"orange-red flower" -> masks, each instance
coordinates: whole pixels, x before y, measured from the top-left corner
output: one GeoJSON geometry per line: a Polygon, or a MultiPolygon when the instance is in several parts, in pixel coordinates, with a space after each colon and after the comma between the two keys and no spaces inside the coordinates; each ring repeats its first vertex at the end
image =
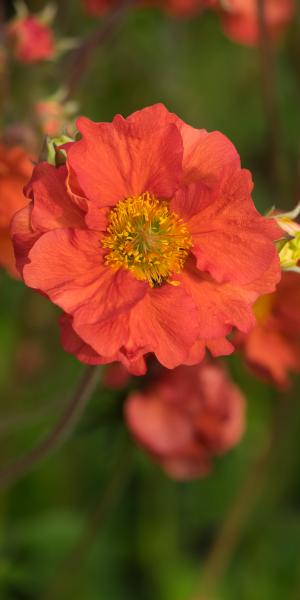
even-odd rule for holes
{"type": "MultiPolygon", "coordinates": [[[[233,41],[248,45],[256,45],[259,37],[259,30],[257,8],[257,0],[219,0],[220,11],[222,24],[224,31],[233,41]]],[[[292,20],[295,13],[295,4],[294,0],[265,0],[265,15],[268,32],[271,38],[275,39],[285,30],[287,26],[292,20]]]]}
{"type": "Polygon", "coordinates": [[[206,346],[215,355],[231,353],[233,347],[226,338],[234,326],[247,333],[255,323],[251,307],[259,296],[273,291],[280,277],[279,261],[273,240],[281,235],[275,220],[262,217],[256,210],[251,199],[252,181],[250,173],[241,168],[238,154],[231,142],[221,133],[195,129],[187,125],[162,105],[154,105],[124,118],[119,115],[110,123],[95,123],[82,116],[77,123],[83,139],[66,144],[67,163],[58,168],[42,162],[35,169],[26,193],[33,202],[14,219],[14,240],[19,269],[27,285],[43,292],[66,313],[62,320],[62,339],[64,347],[86,363],[104,363],[119,359],[134,373],[145,373],[144,355],[152,352],[165,367],[173,368],[181,364],[197,364],[203,357],[206,346]]]}
{"type": "Polygon", "coordinates": [[[15,266],[15,262],[12,244],[10,236],[10,225],[13,215],[19,210],[25,206],[28,202],[23,193],[23,188],[30,178],[32,171],[32,165],[28,156],[22,148],[18,146],[9,148],[0,143],[0,265],[4,266],[12,276],[19,276],[15,266]]]}
{"type": "Polygon", "coordinates": [[[295,371],[300,372],[300,274],[291,272],[284,272],[280,283],[275,293],[260,298],[254,308],[257,319],[257,325],[251,332],[246,335],[237,334],[236,345],[243,350],[246,359],[254,371],[263,378],[272,381],[279,387],[286,387],[289,382],[289,371],[295,371]]]}
{"type": "Polygon", "coordinates": [[[34,63],[53,58],[55,53],[55,45],[53,33],[50,27],[37,16],[28,14],[21,18],[15,19],[8,27],[8,34],[14,45],[15,58],[22,63],[34,63]]]}
{"type": "Polygon", "coordinates": [[[245,403],[241,392],[219,365],[204,364],[192,367],[179,367],[172,371],[162,370],[158,380],[142,392],[135,392],[130,395],[125,404],[125,415],[128,426],[140,445],[145,448],[169,475],[177,479],[189,479],[205,475],[211,470],[212,456],[224,453],[238,443],[244,431],[244,421],[245,403]]]}

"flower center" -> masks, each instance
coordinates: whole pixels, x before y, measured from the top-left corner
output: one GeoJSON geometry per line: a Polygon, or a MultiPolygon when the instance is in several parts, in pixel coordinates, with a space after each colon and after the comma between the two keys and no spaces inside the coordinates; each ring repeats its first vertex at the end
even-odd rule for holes
{"type": "Polygon", "coordinates": [[[106,264],[116,269],[124,268],[132,272],[137,279],[147,281],[153,287],[159,286],[166,282],[176,284],[170,280],[171,274],[178,273],[182,270],[192,244],[191,236],[186,225],[175,213],[170,211],[168,202],[159,200],[152,194],[146,192],[137,197],[130,197],[121,201],[110,211],[107,232],[102,241],[103,247],[109,250],[105,258],[106,264]]]}

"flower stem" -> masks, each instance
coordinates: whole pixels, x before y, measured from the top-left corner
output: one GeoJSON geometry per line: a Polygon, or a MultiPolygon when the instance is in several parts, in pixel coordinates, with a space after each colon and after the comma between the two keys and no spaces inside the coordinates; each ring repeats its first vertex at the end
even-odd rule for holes
{"type": "Polygon", "coordinates": [[[276,88],[275,66],[272,46],[270,40],[266,18],[266,0],[256,0],[257,4],[257,13],[259,36],[260,68],[261,68],[261,82],[262,98],[266,121],[267,129],[267,140],[270,159],[271,178],[275,189],[279,195],[279,200],[284,188],[285,168],[284,159],[281,149],[281,130],[280,115],[277,97],[276,88]]]}
{"type": "Polygon", "coordinates": [[[52,452],[58,449],[67,437],[71,434],[79,420],[99,380],[99,367],[90,366],[86,367],[70,400],[64,412],[51,432],[34,448],[26,454],[17,459],[12,463],[0,470],[0,488],[4,489],[28,474],[33,469],[44,459],[48,457],[52,452]]]}
{"type": "Polygon", "coordinates": [[[92,32],[91,36],[84,40],[80,46],[74,50],[68,70],[69,74],[65,88],[66,90],[63,102],[66,102],[72,98],[76,90],[79,86],[82,78],[87,70],[89,63],[94,51],[112,35],[116,32],[126,14],[128,9],[137,0],[124,0],[117,5],[117,7],[111,10],[101,23],[99,27],[92,32]]]}

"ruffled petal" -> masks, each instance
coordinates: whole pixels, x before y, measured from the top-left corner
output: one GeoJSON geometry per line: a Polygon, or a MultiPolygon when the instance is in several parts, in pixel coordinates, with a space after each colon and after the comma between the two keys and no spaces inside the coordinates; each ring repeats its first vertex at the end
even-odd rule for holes
{"type": "Polygon", "coordinates": [[[73,327],[78,334],[100,354],[111,355],[126,342],[128,327],[126,313],[145,293],[147,285],[135,279],[128,271],[122,270],[115,272],[103,264],[103,250],[100,245],[99,236],[94,232],[82,230],[61,230],[57,229],[44,234],[34,245],[29,254],[29,263],[25,265],[23,272],[24,281],[31,287],[41,290],[56,304],[69,314],[73,315],[73,327]]]}
{"type": "Polygon", "coordinates": [[[204,359],[205,355],[205,342],[202,340],[197,340],[193,345],[189,351],[189,352],[183,363],[184,365],[191,366],[199,364],[204,359]]]}
{"type": "Polygon", "coordinates": [[[41,232],[33,230],[31,223],[31,218],[33,206],[32,202],[21,210],[16,213],[12,221],[11,228],[11,236],[14,248],[14,252],[16,261],[16,266],[20,274],[22,275],[23,267],[28,261],[28,254],[35,243],[41,235],[41,232]]]}
{"type": "Polygon", "coordinates": [[[173,368],[184,362],[191,347],[198,337],[199,331],[197,319],[197,312],[194,301],[185,291],[182,286],[174,287],[170,285],[165,285],[160,288],[151,290],[132,310],[130,314],[130,340],[126,348],[132,351],[143,346],[146,352],[154,352],[161,363],[168,368],[173,368]]]}
{"type": "Polygon", "coordinates": [[[273,261],[277,254],[273,240],[280,237],[279,229],[273,219],[264,218],[257,212],[251,198],[252,180],[249,172],[244,170],[236,170],[227,175],[221,186],[216,191],[209,193],[203,188],[203,184],[190,186],[177,193],[172,206],[176,212],[183,216],[187,206],[186,220],[193,240],[192,252],[197,257],[197,267],[202,271],[207,271],[219,283],[229,281],[244,284],[255,280],[266,271],[273,261]]]}
{"type": "Polygon", "coordinates": [[[205,357],[205,353],[206,347],[213,357],[225,356],[229,355],[233,353],[235,349],[232,343],[224,337],[216,339],[208,340],[198,340],[192,347],[188,355],[183,364],[192,366],[200,363],[205,357]]]}
{"type": "Polygon", "coordinates": [[[105,364],[111,361],[101,356],[90,346],[84,342],[74,330],[72,326],[72,317],[64,313],[60,318],[59,323],[61,330],[61,342],[65,351],[76,356],[80,361],[86,364],[96,365],[99,364],[105,364]]]}
{"type": "Polygon", "coordinates": [[[148,127],[154,119],[154,122],[167,124],[174,123],[181,135],[183,146],[183,171],[184,181],[188,183],[201,180],[203,184],[210,186],[214,185],[228,168],[240,166],[240,159],[237,151],[232,143],[227,137],[218,131],[208,132],[204,129],[197,129],[187,124],[175,114],[168,111],[163,104],[158,104],[137,112],[130,116],[127,120],[140,118],[142,125],[148,127]]]}
{"type": "Polygon", "coordinates": [[[274,289],[276,283],[280,276],[276,269],[270,269],[269,281],[266,273],[266,284],[263,277],[254,283],[253,286],[240,286],[232,284],[220,284],[207,277],[204,277],[197,269],[192,261],[188,261],[185,270],[178,276],[185,290],[190,294],[198,308],[198,320],[200,328],[200,333],[199,338],[206,340],[224,338],[234,326],[241,331],[248,332],[253,328],[256,322],[252,310],[252,306],[258,296],[266,293],[265,289],[272,285],[274,289]]]}
{"type": "Polygon", "coordinates": [[[108,225],[108,215],[109,209],[106,207],[100,207],[96,205],[91,203],[88,207],[88,211],[86,215],[85,220],[86,224],[89,229],[101,232],[106,232],[108,225]]]}
{"type": "Polygon", "coordinates": [[[31,217],[31,223],[33,228],[43,231],[59,228],[79,228],[84,226],[84,214],[68,194],[66,186],[67,170],[65,166],[57,168],[45,162],[37,165],[34,170],[32,178],[26,189],[27,196],[34,199],[34,205],[31,217]]]}
{"type": "Polygon", "coordinates": [[[200,181],[209,186],[213,186],[223,175],[229,167],[240,167],[240,159],[237,151],[234,146],[226,136],[217,131],[209,133],[204,129],[196,129],[186,124],[182,121],[178,120],[178,125],[183,139],[184,153],[183,165],[185,182],[190,183],[194,181],[200,181]]]}
{"type": "Polygon", "coordinates": [[[115,356],[119,351],[127,342],[129,336],[128,315],[126,312],[111,314],[107,317],[99,316],[90,316],[84,311],[78,311],[74,314],[73,323],[74,331],[81,337],[83,341],[89,345],[99,354],[105,356],[115,356]]]}
{"type": "Polygon", "coordinates": [[[225,338],[235,326],[240,332],[249,333],[257,325],[252,309],[255,300],[260,296],[273,292],[281,277],[281,273],[276,258],[263,276],[250,284],[243,286],[228,284],[219,284],[211,279],[201,276],[192,261],[188,261],[186,268],[179,278],[183,286],[191,295],[198,308],[198,321],[200,329],[199,339],[191,349],[189,356],[185,359],[184,364],[196,364],[202,360],[204,346],[208,349],[213,356],[219,356],[231,354],[234,349],[232,343],[225,338]]]}
{"type": "Polygon", "coordinates": [[[188,224],[192,220],[195,215],[198,215],[217,200],[219,191],[219,186],[211,187],[201,181],[196,184],[190,184],[189,186],[185,186],[178,190],[170,202],[170,208],[188,224]]]}
{"type": "Polygon", "coordinates": [[[176,125],[165,123],[165,118],[162,119],[162,126],[157,118],[157,110],[153,111],[151,120],[151,107],[147,112],[147,123],[143,122],[142,116],[144,111],[140,111],[131,116],[128,120],[119,115],[115,117],[112,123],[95,123],[83,117],[78,120],[78,128],[82,135],[82,139],[70,145],[67,150],[69,165],[76,174],[79,185],[88,199],[100,207],[108,207],[129,196],[137,196],[146,191],[153,193],[159,198],[170,198],[181,182],[182,166],[182,140],[176,125]]]}
{"type": "Polygon", "coordinates": [[[40,163],[35,168],[30,182],[26,185],[26,197],[33,199],[24,209],[16,213],[12,222],[11,229],[11,234],[14,246],[17,267],[21,274],[24,266],[28,261],[28,254],[35,243],[45,231],[53,230],[68,227],[76,227],[80,228],[85,226],[84,217],[84,213],[69,195],[66,188],[66,182],[67,172],[65,167],[56,168],[46,163],[40,163]]]}
{"type": "Polygon", "coordinates": [[[276,254],[275,258],[266,271],[259,277],[254,281],[249,282],[249,283],[242,286],[238,286],[247,299],[252,303],[260,296],[274,292],[280,282],[281,282],[282,274],[277,254],[276,254]]]}
{"type": "Polygon", "coordinates": [[[121,351],[112,356],[104,356],[97,353],[91,346],[84,342],[74,330],[72,324],[73,318],[69,315],[65,314],[60,317],[61,337],[61,342],[65,351],[74,355],[82,362],[88,364],[108,364],[119,360],[129,372],[134,375],[144,375],[146,372],[146,364],[143,356],[140,357],[134,360],[129,361],[125,355],[121,351]]]}
{"type": "Polygon", "coordinates": [[[218,338],[220,339],[206,340],[206,346],[209,351],[213,357],[226,356],[231,355],[234,351],[234,346],[228,339],[224,338],[218,338]]]}

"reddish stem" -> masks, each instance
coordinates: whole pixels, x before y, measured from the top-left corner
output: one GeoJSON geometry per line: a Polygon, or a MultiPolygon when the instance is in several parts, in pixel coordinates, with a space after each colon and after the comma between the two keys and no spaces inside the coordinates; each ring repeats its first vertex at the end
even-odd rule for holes
{"type": "Polygon", "coordinates": [[[64,412],[52,431],[33,449],[10,464],[0,470],[0,488],[5,488],[14,483],[26,475],[53,452],[58,449],[68,436],[71,434],[79,420],[99,380],[99,367],[88,366],[86,367],[74,393],[64,412]]]}

